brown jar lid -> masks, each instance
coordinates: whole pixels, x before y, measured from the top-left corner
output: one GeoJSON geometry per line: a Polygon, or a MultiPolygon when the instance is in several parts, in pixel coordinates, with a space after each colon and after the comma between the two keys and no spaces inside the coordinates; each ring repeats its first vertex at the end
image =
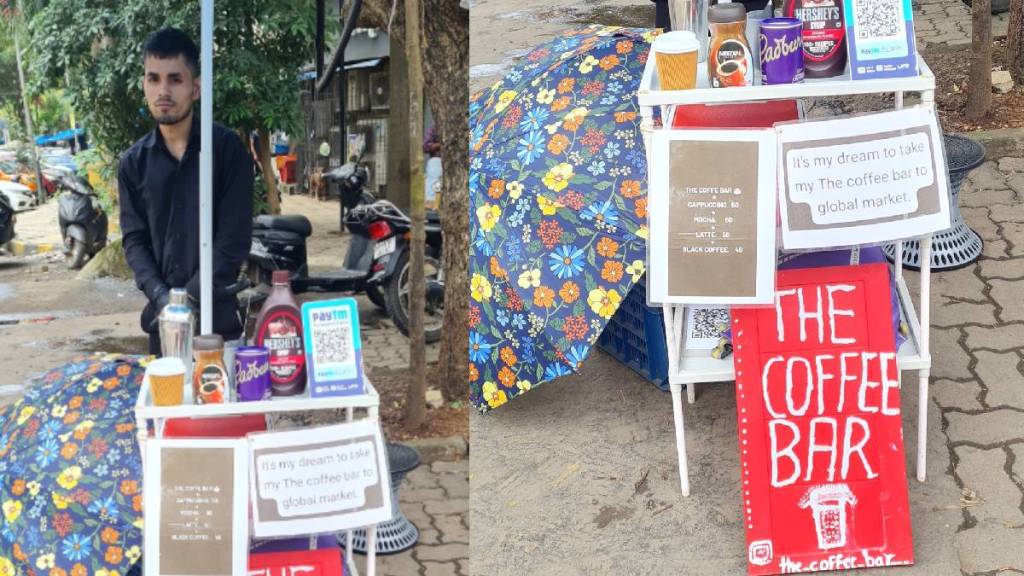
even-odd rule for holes
{"type": "Polygon", "coordinates": [[[732,23],[746,20],[746,10],[743,4],[736,2],[720,4],[711,6],[708,13],[709,21],[713,23],[732,23]]]}
{"type": "Polygon", "coordinates": [[[277,285],[288,285],[290,282],[290,275],[289,271],[285,270],[274,270],[272,273],[272,284],[277,285]]]}
{"type": "Polygon", "coordinates": [[[222,336],[217,334],[211,334],[205,335],[196,336],[193,341],[193,350],[200,351],[210,351],[219,350],[224,348],[224,340],[222,336]]]}

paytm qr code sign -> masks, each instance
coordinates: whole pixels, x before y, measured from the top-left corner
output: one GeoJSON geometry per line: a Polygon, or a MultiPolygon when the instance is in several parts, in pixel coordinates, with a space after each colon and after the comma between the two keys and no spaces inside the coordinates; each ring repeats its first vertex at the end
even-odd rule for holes
{"type": "Polygon", "coordinates": [[[362,363],[358,308],[356,301],[350,297],[340,299],[305,303],[302,307],[304,339],[310,393],[312,397],[341,396],[361,394],[365,391],[362,363]]]}
{"type": "Polygon", "coordinates": [[[743,497],[743,515],[748,547],[748,573],[758,575],[905,565],[914,563],[901,424],[900,385],[891,315],[888,265],[865,265],[779,271],[777,278],[775,307],[734,309],[732,327],[735,357],[738,429],[743,497]]]}
{"type": "Polygon", "coordinates": [[[277,433],[273,432],[251,435],[251,488],[254,528],[257,537],[281,536],[327,532],[363,526],[390,518],[391,507],[386,455],[379,425],[372,422],[354,422],[340,425],[277,433]]]}

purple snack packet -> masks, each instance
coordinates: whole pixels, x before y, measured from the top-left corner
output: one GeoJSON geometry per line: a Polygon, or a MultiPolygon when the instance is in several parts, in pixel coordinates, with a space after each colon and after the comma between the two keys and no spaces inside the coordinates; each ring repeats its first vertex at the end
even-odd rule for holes
{"type": "Polygon", "coordinates": [[[236,375],[235,384],[238,401],[255,401],[270,400],[272,393],[272,388],[269,371],[269,350],[263,347],[239,347],[235,353],[235,363],[236,375]]]}

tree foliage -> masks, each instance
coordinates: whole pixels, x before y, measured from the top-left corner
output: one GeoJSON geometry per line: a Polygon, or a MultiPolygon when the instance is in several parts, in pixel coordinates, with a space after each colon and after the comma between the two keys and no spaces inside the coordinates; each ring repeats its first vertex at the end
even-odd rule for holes
{"type": "MultiPolygon", "coordinates": [[[[37,93],[67,83],[66,93],[101,147],[119,153],[153,127],[141,88],[143,44],[148,35],[162,26],[176,26],[188,32],[199,43],[200,3],[186,0],[148,0],[144,2],[122,2],[115,0],[64,0],[43,4],[30,16],[31,50],[29,61],[30,90],[37,93]]],[[[314,0],[218,0],[215,5],[214,56],[214,120],[241,131],[260,129],[293,132],[300,126],[297,75],[301,65],[311,59],[315,18],[314,0]]]]}

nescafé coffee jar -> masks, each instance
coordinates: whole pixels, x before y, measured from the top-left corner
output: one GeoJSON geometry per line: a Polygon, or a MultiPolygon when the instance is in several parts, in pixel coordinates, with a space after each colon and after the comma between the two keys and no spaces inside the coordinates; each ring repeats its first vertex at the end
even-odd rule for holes
{"type": "Polygon", "coordinates": [[[711,39],[707,63],[709,82],[713,88],[728,87],[749,86],[753,84],[754,74],[750,49],[746,36],[746,11],[743,5],[738,3],[727,3],[711,6],[709,10],[709,24],[711,32],[711,39]]]}

